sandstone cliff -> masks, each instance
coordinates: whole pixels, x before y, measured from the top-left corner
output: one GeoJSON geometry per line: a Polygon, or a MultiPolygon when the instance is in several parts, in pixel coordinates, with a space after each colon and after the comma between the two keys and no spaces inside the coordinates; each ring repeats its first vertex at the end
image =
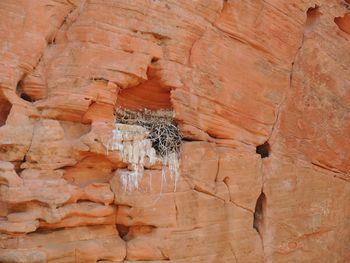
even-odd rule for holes
{"type": "Polygon", "coordinates": [[[0,8],[0,262],[189,262],[346,263],[350,260],[350,0],[334,0],[66,0],[1,0],[0,8]],[[107,147],[113,128],[115,108],[120,106],[131,109],[172,109],[185,138],[181,151],[180,176],[176,191],[169,180],[161,191],[161,169],[155,165],[146,168],[138,190],[127,192],[121,187],[117,172],[128,166],[117,152],[108,152],[107,147]]]}

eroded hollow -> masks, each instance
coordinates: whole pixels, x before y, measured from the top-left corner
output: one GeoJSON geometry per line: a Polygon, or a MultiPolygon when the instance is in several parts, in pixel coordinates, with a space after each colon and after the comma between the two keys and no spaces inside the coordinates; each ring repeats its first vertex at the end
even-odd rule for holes
{"type": "Polygon", "coordinates": [[[307,16],[305,24],[305,32],[308,32],[312,30],[317,23],[319,19],[322,14],[320,11],[320,10],[319,6],[315,5],[315,6],[308,9],[307,12],[307,16]]]}
{"type": "Polygon", "coordinates": [[[26,101],[30,102],[34,102],[35,100],[32,96],[28,95],[24,90],[23,86],[23,81],[21,81],[23,80],[19,81],[16,87],[16,92],[19,97],[26,101]]]}
{"type": "Polygon", "coordinates": [[[348,34],[350,34],[350,13],[349,13],[342,17],[336,17],[334,20],[335,24],[337,25],[340,30],[348,34]]]}
{"type": "Polygon", "coordinates": [[[119,224],[117,224],[116,227],[118,231],[119,235],[122,239],[125,239],[125,236],[129,233],[130,227],[125,225],[119,224]]]}
{"type": "Polygon", "coordinates": [[[264,223],[265,210],[266,204],[266,197],[264,193],[262,192],[258,198],[256,204],[254,214],[253,227],[261,236],[262,232],[264,223]]]}
{"type": "Polygon", "coordinates": [[[12,104],[5,98],[1,97],[1,94],[0,96],[0,127],[4,125],[5,125],[7,119],[12,107],[12,104]]]}
{"type": "Polygon", "coordinates": [[[146,109],[151,110],[156,110],[165,109],[169,110],[172,109],[171,96],[171,91],[162,81],[158,75],[156,68],[150,68],[148,72],[147,71],[148,80],[134,87],[127,88],[120,91],[118,95],[117,102],[117,107],[124,108],[131,110],[137,111],[146,109]]]}
{"type": "Polygon", "coordinates": [[[109,144],[109,151],[120,151],[123,161],[130,164],[127,170],[120,171],[120,179],[125,191],[132,191],[138,188],[139,182],[145,168],[145,161],[148,166],[156,165],[157,161],[162,163],[162,169],[161,178],[162,182],[166,182],[166,177],[169,176],[174,186],[174,191],[176,191],[176,184],[180,175],[179,170],[180,149],[182,144],[182,135],[181,130],[176,119],[171,100],[171,88],[166,85],[159,74],[160,67],[155,60],[154,63],[147,70],[147,80],[136,86],[123,89],[118,93],[115,112],[115,124],[112,137],[109,144]]]}
{"type": "Polygon", "coordinates": [[[147,80],[136,86],[123,89],[118,94],[115,114],[117,123],[124,124],[141,126],[149,132],[149,138],[152,143],[152,147],[162,156],[168,155],[171,152],[179,152],[182,139],[181,131],[178,127],[176,122],[171,100],[171,90],[162,80],[159,74],[159,67],[157,64],[157,59],[151,61],[156,64],[149,67],[147,73],[148,80],[147,80]]]}
{"type": "Polygon", "coordinates": [[[168,156],[173,152],[179,153],[182,140],[182,135],[180,129],[177,124],[171,101],[171,89],[165,85],[159,76],[157,65],[155,65],[150,67],[147,73],[148,80],[134,87],[126,88],[119,92],[117,99],[117,105],[115,113],[116,119],[116,123],[120,124],[135,125],[145,128],[149,133],[148,139],[152,141],[152,146],[160,156],[168,156]]]}
{"type": "Polygon", "coordinates": [[[270,147],[269,143],[266,141],[265,143],[256,147],[256,153],[260,155],[262,157],[260,158],[265,158],[269,157],[271,148],[270,147]]]}

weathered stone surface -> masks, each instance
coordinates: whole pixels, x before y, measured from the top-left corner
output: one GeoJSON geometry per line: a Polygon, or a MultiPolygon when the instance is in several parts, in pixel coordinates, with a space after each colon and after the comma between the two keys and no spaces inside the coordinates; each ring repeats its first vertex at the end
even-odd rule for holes
{"type": "Polygon", "coordinates": [[[349,257],[349,250],[350,232],[349,228],[350,216],[348,206],[350,199],[350,189],[349,184],[337,178],[334,173],[301,161],[294,162],[289,159],[273,158],[267,161],[265,168],[266,179],[264,187],[266,198],[263,210],[264,216],[264,221],[261,228],[266,256],[268,262],[290,262],[297,258],[299,262],[311,262],[321,260],[321,262],[346,262],[349,257]],[[336,255],[330,251],[337,251],[336,255]],[[306,253],[303,251],[311,251],[306,253]]]}
{"type": "Polygon", "coordinates": [[[8,116],[6,116],[6,124],[0,127],[0,136],[1,140],[0,145],[0,156],[1,160],[8,161],[22,161],[30,147],[32,139],[34,126],[32,121],[27,115],[27,114],[23,108],[15,106],[12,106],[8,116]]]}
{"type": "Polygon", "coordinates": [[[35,233],[22,237],[15,237],[11,239],[1,241],[1,246],[9,249],[2,249],[0,255],[0,260],[3,262],[75,262],[95,262],[98,260],[110,260],[118,262],[123,260],[125,256],[125,244],[120,238],[114,226],[110,225],[108,226],[80,227],[69,229],[58,230],[53,232],[44,232],[39,234],[35,233]]]}
{"type": "Polygon", "coordinates": [[[102,0],[2,0],[0,7],[0,262],[249,262],[285,263],[290,262],[346,263],[350,261],[350,176],[349,102],[350,98],[350,2],[334,0],[251,0],[247,1],[227,0],[161,0],[106,1],[102,0]],[[136,191],[126,191],[120,180],[120,173],[132,168],[120,152],[110,150],[115,107],[134,109],[173,109],[185,140],[181,148],[180,177],[175,187],[168,171],[164,182],[160,160],[151,165],[149,158],[145,160],[143,176],[136,191]]]}

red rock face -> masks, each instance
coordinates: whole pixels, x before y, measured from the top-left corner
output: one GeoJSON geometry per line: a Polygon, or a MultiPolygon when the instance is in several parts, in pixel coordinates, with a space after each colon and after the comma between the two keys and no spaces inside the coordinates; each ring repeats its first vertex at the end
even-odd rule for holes
{"type": "Polygon", "coordinates": [[[342,263],[350,262],[350,51],[350,1],[326,0],[309,1],[261,0],[240,1],[204,0],[195,1],[145,0],[126,1],[78,0],[19,0],[2,0],[0,7],[0,262],[185,262],[264,262],[269,263],[306,262],[342,263]],[[130,193],[125,191],[120,183],[118,171],[127,167],[119,152],[108,151],[114,120],[114,109],[119,106],[131,109],[173,109],[185,138],[181,151],[180,174],[176,192],[170,180],[162,185],[160,166],[147,166],[138,189],[130,193]]]}

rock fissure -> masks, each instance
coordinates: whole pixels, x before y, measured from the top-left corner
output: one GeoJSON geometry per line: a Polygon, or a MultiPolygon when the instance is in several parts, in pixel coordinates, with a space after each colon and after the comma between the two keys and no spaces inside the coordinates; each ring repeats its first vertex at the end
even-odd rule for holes
{"type": "Polygon", "coordinates": [[[256,204],[254,212],[254,216],[253,227],[258,233],[263,243],[263,232],[265,212],[266,202],[266,197],[264,193],[262,192],[258,198],[256,202],[256,204]]]}
{"type": "MultiPolygon", "coordinates": [[[[295,68],[294,67],[295,63],[299,56],[304,44],[305,38],[305,31],[303,34],[300,42],[301,42],[297,50],[296,51],[292,61],[291,64],[289,76],[289,86],[285,91],[282,98],[281,102],[279,103],[275,112],[276,112],[276,117],[271,129],[270,133],[267,140],[268,141],[271,139],[278,124],[280,119],[280,114],[282,106],[285,102],[287,98],[286,98],[289,91],[292,87],[293,81],[293,76],[295,68]]],[[[307,26],[305,21],[304,28],[307,26]]],[[[317,8],[319,7],[314,7],[317,8]]],[[[310,8],[313,9],[315,8],[310,8]]]]}
{"type": "MultiPolygon", "coordinates": [[[[189,50],[189,56],[188,63],[191,68],[192,66],[191,58],[192,56],[193,50],[195,46],[204,36],[209,29],[211,29],[215,28],[220,30],[219,28],[215,26],[216,21],[210,22],[212,21],[205,20],[210,24],[204,28],[203,31],[198,38],[197,38],[193,41],[191,46],[189,50]]],[[[227,4],[227,0],[223,0],[222,4],[222,8],[219,12],[217,16],[216,20],[220,17],[225,8],[227,4]]]]}
{"type": "Polygon", "coordinates": [[[196,192],[203,194],[219,199],[221,201],[225,202],[225,199],[222,198],[208,191],[207,191],[200,187],[196,186],[194,186],[193,190],[196,192]]]}
{"type": "Polygon", "coordinates": [[[238,258],[237,260],[237,256],[232,244],[230,244],[230,249],[234,257],[235,261],[235,263],[239,263],[238,258]]]}
{"type": "Polygon", "coordinates": [[[229,202],[236,206],[237,207],[249,212],[249,213],[254,214],[254,211],[249,208],[243,206],[238,204],[237,202],[233,201],[231,197],[230,188],[226,181],[225,180],[223,181],[227,188],[228,192],[230,196],[229,202]]]}
{"type": "Polygon", "coordinates": [[[327,172],[331,172],[333,175],[333,177],[344,181],[346,182],[350,182],[350,174],[345,172],[343,172],[334,167],[331,167],[325,164],[320,163],[322,162],[317,162],[311,161],[311,164],[319,169],[325,170],[327,172]]]}

